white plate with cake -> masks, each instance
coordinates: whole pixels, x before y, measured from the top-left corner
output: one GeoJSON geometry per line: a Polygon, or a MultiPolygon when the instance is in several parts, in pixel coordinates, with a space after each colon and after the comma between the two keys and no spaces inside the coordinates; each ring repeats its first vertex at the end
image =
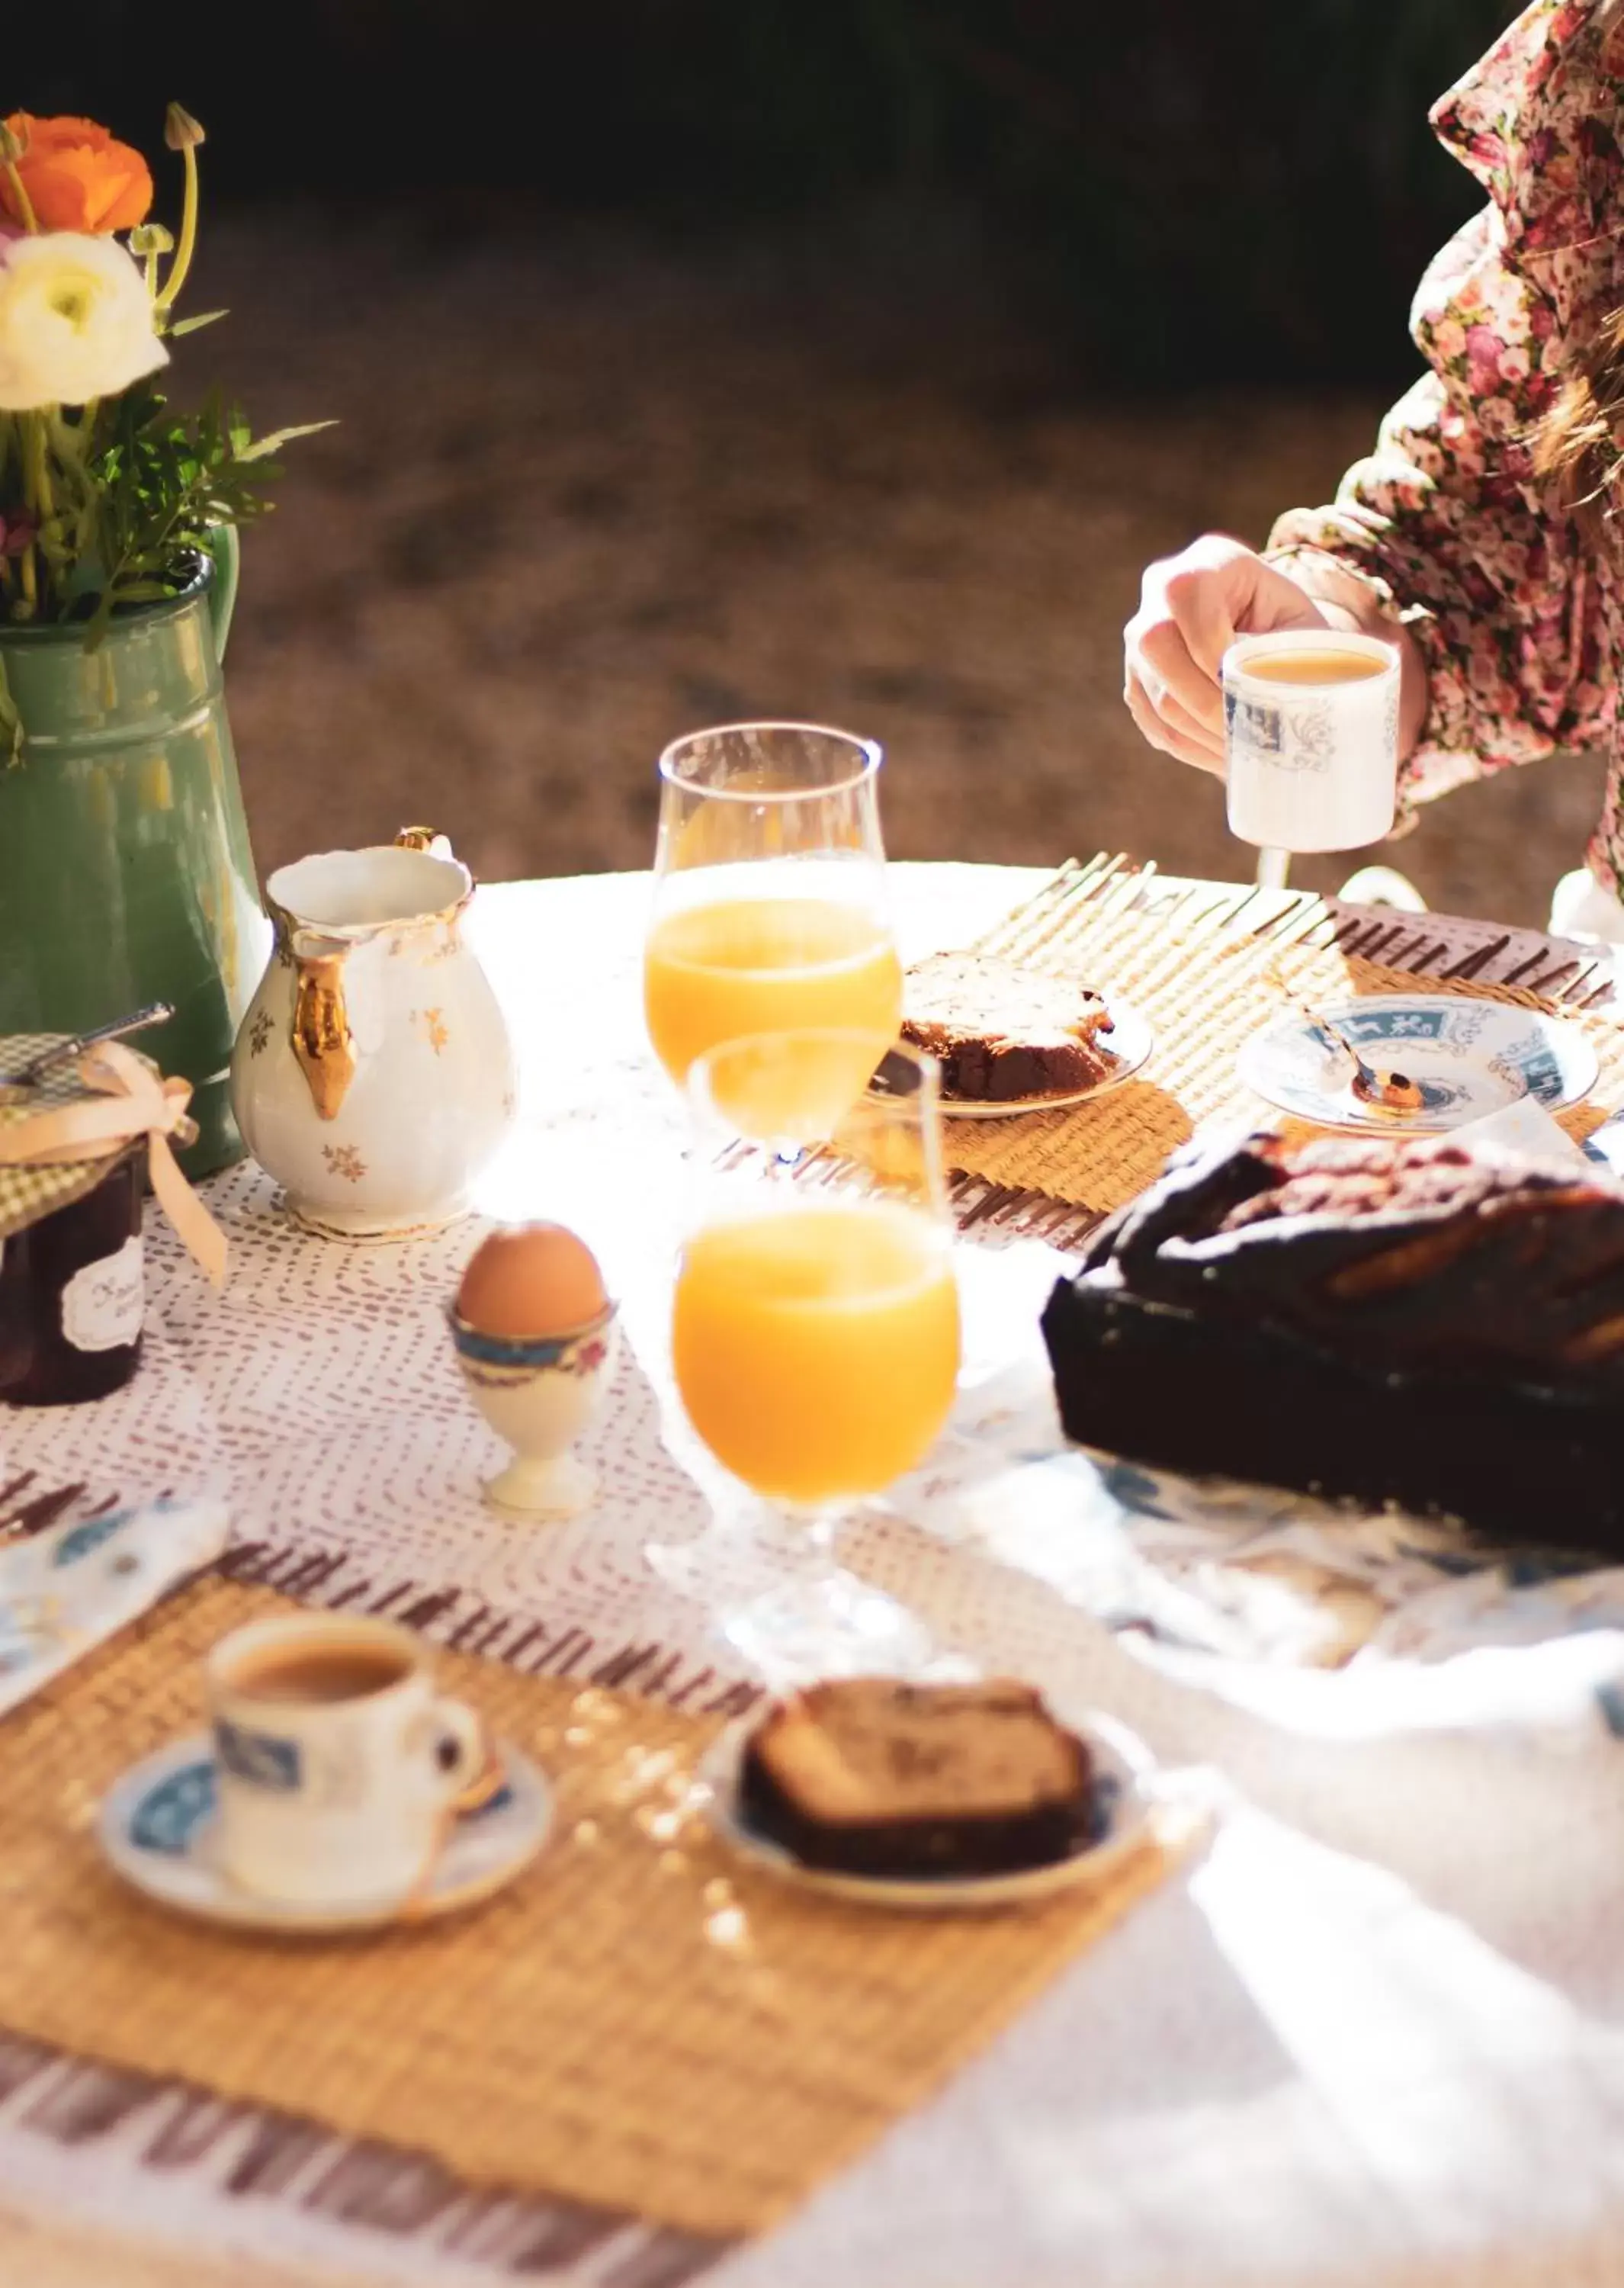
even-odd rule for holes
{"type": "Polygon", "coordinates": [[[713,1831],[749,1863],[807,1889],[862,1903],[928,1913],[1031,1903],[1102,1875],[1142,1843],[1147,1832],[1149,1754],[1129,1733],[1101,1715],[1064,1725],[1032,1687],[1005,1679],[947,1685],[860,1675],[826,1680],[790,1695],[720,1735],[698,1768],[713,1831]]]}
{"type": "Polygon", "coordinates": [[[902,1038],[935,1057],[941,1068],[940,1109],[947,1118],[998,1118],[1077,1106],[1120,1084],[1143,1068],[1154,1047],[1152,1028],[1129,1004],[1002,957],[975,952],[940,952],[910,966],[905,977],[902,1038]]]}

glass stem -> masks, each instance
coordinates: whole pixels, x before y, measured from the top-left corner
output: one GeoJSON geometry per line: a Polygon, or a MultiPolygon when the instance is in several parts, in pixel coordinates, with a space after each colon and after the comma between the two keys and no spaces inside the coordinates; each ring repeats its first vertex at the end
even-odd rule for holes
{"type": "Polygon", "coordinates": [[[833,1566],[836,1558],[836,1534],[841,1511],[839,1505],[827,1504],[809,1511],[799,1513],[796,1521],[805,1547],[810,1555],[819,1561],[820,1567],[833,1566]]]}

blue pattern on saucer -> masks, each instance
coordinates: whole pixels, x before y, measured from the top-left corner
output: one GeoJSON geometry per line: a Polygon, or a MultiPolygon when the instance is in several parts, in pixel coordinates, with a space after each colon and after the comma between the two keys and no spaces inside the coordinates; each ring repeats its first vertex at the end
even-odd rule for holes
{"type": "Polygon", "coordinates": [[[1579,1100],[1594,1084],[1598,1068],[1593,1047],[1578,1028],[1542,1014],[1469,997],[1393,995],[1327,1005],[1314,1016],[1288,1016],[1246,1043],[1237,1062],[1240,1078],[1280,1108],[1321,1124],[1420,1132],[1448,1130],[1524,1098],[1548,1109],[1579,1100]],[[1402,1071],[1422,1089],[1422,1107],[1406,1115],[1370,1106],[1354,1094],[1352,1069],[1335,1037],[1340,1033],[1368,1062],[1402,1071]]]}
{"type": "Polygon", "coordinates": [[[216,1774],[213,1761],[204,1760],[183,1766],[164,1776],[139,1803],[130,1823],[130,1838],[139,1848],[182,1857],[190,1848],[198,1830],[213,1814],[216,1803],[216,1774]]]}
{"type": "MultiPolygon", "coordinates": [[[[214,1840],[220,1768],[210,1736],[194,1734],[142,1760],[115,1782],[101,1807],[98,1839],[114,1869],[147,1897],[173,1911],[236,1927],[309,1935],[382,1927],[395,1920],[407,1903],[398,1895],[310,1902],[279,1901],[243,1890],[229,1879],[219,1863],[214,1840]]],[[[457,1815],[421,1889],[414,1889],[408,1910],[413,1917],[430,1917],[472,1904],[512,1880],[545,1845],[553,1823],[553,1799],[547,1777],[515,1744],[497,1742],[502,1778],[489,1799],[457,1815]]]]}

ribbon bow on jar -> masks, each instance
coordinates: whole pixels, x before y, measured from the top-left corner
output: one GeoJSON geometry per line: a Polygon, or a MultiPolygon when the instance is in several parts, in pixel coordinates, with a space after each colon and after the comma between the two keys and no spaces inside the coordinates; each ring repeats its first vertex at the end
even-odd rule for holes
{"type": "Polygon", "coordinates": [[[164,1077],[148,1060],[110,1040],[85,1053],[74,1069],[79,1085],[93,1093],[0,1121],[0,1169],[43,1171],[112,1158],[129,1143],[146,1135],[151,1187],[163,1213],[189,1254],[217,1286],[224,1280],[227,1252],[226,1237],[184,1177],[173,1156],[171,1138],[184,1147],[195,1140],[198,1132],[187,1111],[193,1085],[182,1077],[164,1077]]]}

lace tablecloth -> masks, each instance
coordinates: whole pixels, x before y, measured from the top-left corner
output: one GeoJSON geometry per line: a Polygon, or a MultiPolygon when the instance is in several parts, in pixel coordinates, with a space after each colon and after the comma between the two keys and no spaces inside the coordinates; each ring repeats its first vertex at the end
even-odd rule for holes
{"type": "MultiPolygon", "coordinates": [[[[471,2198],[406,2157],[340,2148],[302,2124],[253,2118],[0,2042],[0,2195],[30,2282],[373,2280],[477,2288],[522,2276],[609,2288],[668,2288],[701,2274],[745,2288],[1223,2288],[1223,2284],[1624,2282],[1624,1757],[1591,1734],[1398,1727],[1352,1745],[1179,1684],[1131,1656],[1083,1609],[1063,1565],[1022,1549],[1061,1529],[1029,1508],[1024,1482],[997,1535],[937,1529],[925,1485],[856,1541],[852,1561],[915,1600],[955,1648],[1117,1712],[1165,1759],[1220,1769],[1232,1806],[1208,1860],[1066,1976],[999,2046],[772,2240],[737,2252],[693,2246],[614,2219],[471,2198]]],[[[629,1361],[597,1444],[605,1498],[577,1524],[538,1530],[498,1521],[477,1497],[496,1450],[463,1401],[438,1315],[475,1235],[468,1227],[413,1247],[344,1248],[295,1234],[257,1172],[239,1169],[210,1188],[238,1251],[232,1285],[218,1306],[155,1231],[150,1355],[127,1393],[66,1416],[0,1418],[0,1475],[102,1493],[218,1485],[232,1503],[242,1564],[301,1596],[401,1613],[440,1637],[522,1664],[666,1692],[693,1705],[737,1705],[751,1688],[711,1632],[715,1601],[757,1576],[761,1553],[720,1548],[712,1525],[727,1498],[666,1401],[663,1320],[686,1180],[677,1108],[641,1045],[637,961],[647,884],[609,877],[487,889],[475,908],[479,941],[520,1038],[526,1117],[482,1204],[489,1212],[553,1214],[590,1237],[626,1313],[629,1361]]],[[[996,1416],[1011,1330],[1029,1325],[1059,1258],[986,1223],[964,1251],[970,1350],[969,1415],[996,1416]]],[[[1041,878],[1010,869],[894,868],[908,950],[974,936],[1041,878]]],[[[1465,950],[1504,933],[1430,921],[1429,935],[1465,950]]],[[[1512,936],[1482,973],[1504,974],[1545,941],[1512,936]]]]}

